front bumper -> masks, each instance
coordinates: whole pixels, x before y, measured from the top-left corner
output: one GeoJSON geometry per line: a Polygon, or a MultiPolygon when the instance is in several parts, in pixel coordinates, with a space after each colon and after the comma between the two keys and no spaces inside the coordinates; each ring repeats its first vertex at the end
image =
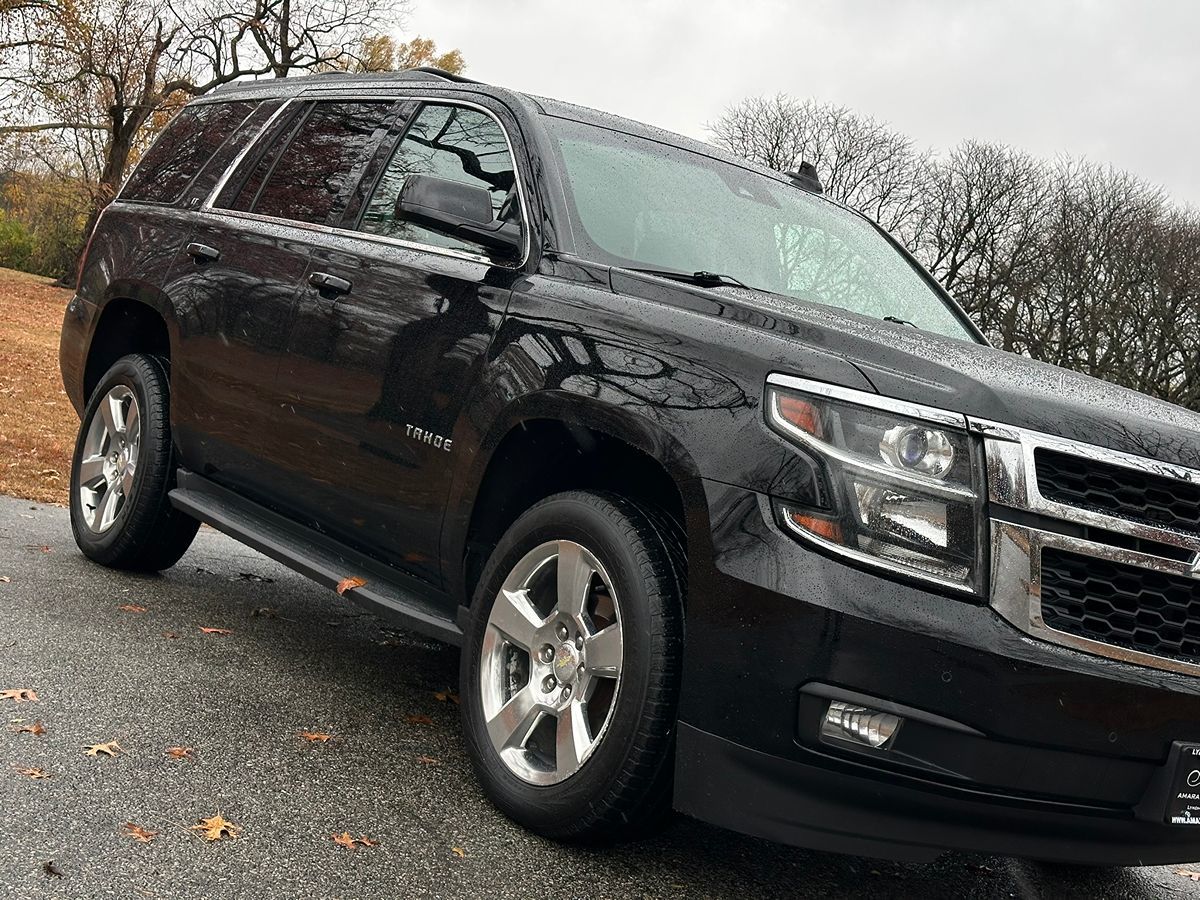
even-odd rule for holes
{"type": "Polygon", "coordinates": [[[675,800],[679,810],[716,824],[782,842],[828,850],[918,860],[956,849],[1094,864],[1152,864],[1200,859],[1200,828],[1163,824],[1176,742],[1200,742],[1200,679],[1093,656],[1029,638],[987,608],[881,577],[811,551],[776,529],[763,496],[710,481],[707,486],[714,555],[692,554],[675,800]],[[924,712],[924,720],[907,720],[889,751],[863,752],[825,744],[816,735],[825,704],[811,692],[812,685],[864,695],[924,712]]]}

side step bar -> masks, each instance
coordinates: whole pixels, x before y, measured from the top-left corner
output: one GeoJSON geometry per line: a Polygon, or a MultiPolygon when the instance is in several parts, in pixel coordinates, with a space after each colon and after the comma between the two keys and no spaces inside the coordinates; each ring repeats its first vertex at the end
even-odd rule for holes
{"type": "Polygon", "coordinates": [[[447,596],[331,539],[305,528],[198,475],[181,469],[178,474],[177,486],[168,496],[174,506],[318,583],[333,589],[346,577],[364,578],[365,585],[346,592],[344,597],[397,625],[458,646],[462,645],[463,633],[449,613],[454,607],[447,596]]]}

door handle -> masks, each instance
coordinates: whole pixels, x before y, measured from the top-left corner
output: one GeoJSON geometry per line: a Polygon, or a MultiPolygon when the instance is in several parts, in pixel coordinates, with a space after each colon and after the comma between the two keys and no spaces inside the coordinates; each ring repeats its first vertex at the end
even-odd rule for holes
{"type": "Polygon", "coordinates": [[[352,287],[352,283],[345,279],[319,271],[311,273],[308,280],[309,284],[321,291],[339,294],[348,293],[352,287]]]}
{"type": "Polygon", "coordinates": [[[199,263],[207,261],[216,261],[220,256],[220,251],[210,246],[195,242],[191,242],[186,247],[186,252],[191,256],[199,263]]]}

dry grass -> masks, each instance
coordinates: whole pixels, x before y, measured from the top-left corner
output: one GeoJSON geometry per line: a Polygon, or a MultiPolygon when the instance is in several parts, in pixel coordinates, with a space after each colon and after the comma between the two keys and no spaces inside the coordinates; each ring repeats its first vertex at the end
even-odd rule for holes
{"type": "Polygon", "coordinates": [[[53,286],[53,280],[0,268],[0,492],[48,503],[65,504],[67,497],[71,457],[79,421],[62,388],[58,359],[59,333],[70,291],[53,286]]]}

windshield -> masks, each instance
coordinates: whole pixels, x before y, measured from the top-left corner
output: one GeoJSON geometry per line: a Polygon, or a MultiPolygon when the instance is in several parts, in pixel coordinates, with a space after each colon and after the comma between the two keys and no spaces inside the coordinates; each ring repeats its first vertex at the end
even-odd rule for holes
{"type": "Polygon", "coordinates": [[[822,199],[754,171],[676,147],[571,120],[549,117],[545,121],[561,153],[577,236],[590,242],[601,259],[622,267],[662,269],[681,273],[712,272],[730,276],[752,287],[881,319],[892,316],[931,332],[975,342],[976,338],[919,271],[865,219],[822,199]]]}

